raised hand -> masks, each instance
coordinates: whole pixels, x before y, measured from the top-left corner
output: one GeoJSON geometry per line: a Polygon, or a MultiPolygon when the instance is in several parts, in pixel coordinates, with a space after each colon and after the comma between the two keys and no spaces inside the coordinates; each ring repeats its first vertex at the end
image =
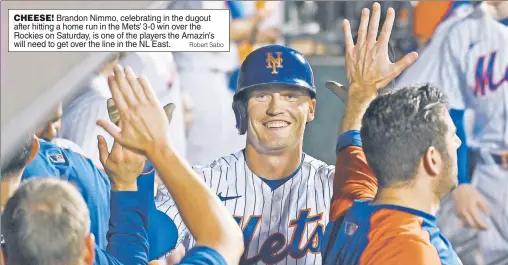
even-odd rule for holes
{"type": "Polygon", "coordinates": [[[142,172],[146,158],[143,156],[135,153],[123,147],[116,141],[114,143],[110,153],[109,154],[106,141],[103,136],[98,136],[98,145],[100,157],[100,161],[110,179],[112,190],[125,191],[137,191],[137,178],[142,172]]]}
{"type": "Polygon", "coordinates": [[[369,22],[369,10],[365,8],[362,11],[361,19],[358,31],[356,44],[354,43],[351,31],[349,20],[344,20],[343,25],[345,36],[345,44],[346,66],[348,80],[350,85],[347,91],[343,85],[333,81],[328,81],[325,86],[336,94],[346,105],[345,111],[342,119],[340,133],[351,130],[360,130],[362,118],[371,101],[378,95],[378,89],[383,88],[398,76],[401,72],[415,61],[418,56],[416,52],[409,53],[402,59],[395,63],[391,62],[389,56],[389,40],[394,22],[395,14],[394,8],[389,8],[379,38],[377,38],[381,13],[381,8],[378,3],[374,3],[373,6],[372,16],[369,22]]]}
{"type": "MultiPolygon", "coordinates": [[[[169,133],[169,120],[164,110],[156,98],[152,89],[148,81],[143,77],[138,78],[129,66],[124,70],[120,65],[116,65],[114,71],[114,75],[108,78],[109,87],[111,91],[115,105],[118,109],[122,125],[122,129],[108,120],[100,120],[97,124],[102,127],[117,141],[123,146],[145,155],[148,156],[162,147],[170,146],[169,133]]],[[[171,105],[170,114],[174,109],[174,105],[171,105]]]]}
{"type": "Polygon", "coordinates": [[[349,20],[343,20],[343,27],[345,35],[345,49],[347,74],[350,85],[362,88],[364,93],[372,95],[377,95],[377,90],[384,87],[397,77],[400,73],[414,62],[418,58],[418,54],[414,52],[409,53],[397,62],[391,63],[389,56],[389,41],[392,30],[395,17],[395,12],[393,8],[389,8],[379,38],[377,38],[381,13],[381,8],[379,3],[373,3],[372,16],[369,22],[369,10],[366,8],[362,10],[361,19],[358,31],[357,44],[354,43],[351,31],[349,20]]]}

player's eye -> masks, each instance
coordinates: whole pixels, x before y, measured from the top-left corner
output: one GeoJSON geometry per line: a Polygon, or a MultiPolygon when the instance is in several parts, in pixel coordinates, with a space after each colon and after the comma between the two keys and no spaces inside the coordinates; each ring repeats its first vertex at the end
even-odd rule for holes
{"type": "Polygon", "coordinates": [[[288,101],[296,101],[298,99],[298,95],[296,94],[286,94],[288,95],[284,95],[284,99],[288,101]]]}
{"type": "Polygon", "coordinates": [[[255,97],[256,100],[261,101],[266,101],[268,99],[268,95],[267,94],[259,93],[261,94],[256,94],[255,97]]]}

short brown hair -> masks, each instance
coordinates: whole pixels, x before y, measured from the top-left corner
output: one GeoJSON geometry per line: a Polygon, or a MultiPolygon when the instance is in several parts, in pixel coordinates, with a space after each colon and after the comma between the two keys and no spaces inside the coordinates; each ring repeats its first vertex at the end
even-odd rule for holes
{"type": "Polygon", "coordinates": [[[446,114],[446,99],[443,93],[436,87],[429,84],[404,87],[379,96],[369,106],[362,120],[361,137],[367,160],[378,180],[380,188],[410,182],[414,176],[420,160],[430,146],[434,146],[440,151],[445,151],[445,136],[447,127],[442,115],[446,114]]]}

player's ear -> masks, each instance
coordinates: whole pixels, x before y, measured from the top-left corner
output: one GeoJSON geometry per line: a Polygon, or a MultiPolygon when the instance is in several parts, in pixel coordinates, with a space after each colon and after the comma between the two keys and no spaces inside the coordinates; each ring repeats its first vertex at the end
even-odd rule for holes
{"type": "Polygon", "coordinates": [[[316,103],[316,99],[315,98],[311,98],[308,105],[307,122],[314,120],[315,116],[316,103]]]}
{"type": "Polygon", "coordinates": [[[89,265],[93,265],[94,264],[95,256],[95,239],[93,234],[91,233],[89,233],[85,238],[85,247],[83,251],[83,264],[89,265]]]}
{"type": "Polygon", "coordinates": [[[422,159],[422,163],[424,168],[428,175],[433,176],[437,176],[440,174],[442,165],[442,160],[441,155],[438,150],[434,147],[430,146],[425,153],[422,159]]]}

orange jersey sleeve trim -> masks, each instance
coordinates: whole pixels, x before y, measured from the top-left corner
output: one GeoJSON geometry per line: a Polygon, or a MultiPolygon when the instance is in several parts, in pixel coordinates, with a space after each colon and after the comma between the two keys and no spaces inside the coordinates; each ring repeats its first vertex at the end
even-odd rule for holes
{"type": "Polygon", "coordinates": [[[336,159],[336,164],[333,188],[333,194],[330,215],[331,220],[335,220],[346,212],[351,206],[354,200],[363,200],[374,199],[378,188],[378,182],[367,162],[363,149],[357,146],[349,146],[340,151],[336,159]]]}

